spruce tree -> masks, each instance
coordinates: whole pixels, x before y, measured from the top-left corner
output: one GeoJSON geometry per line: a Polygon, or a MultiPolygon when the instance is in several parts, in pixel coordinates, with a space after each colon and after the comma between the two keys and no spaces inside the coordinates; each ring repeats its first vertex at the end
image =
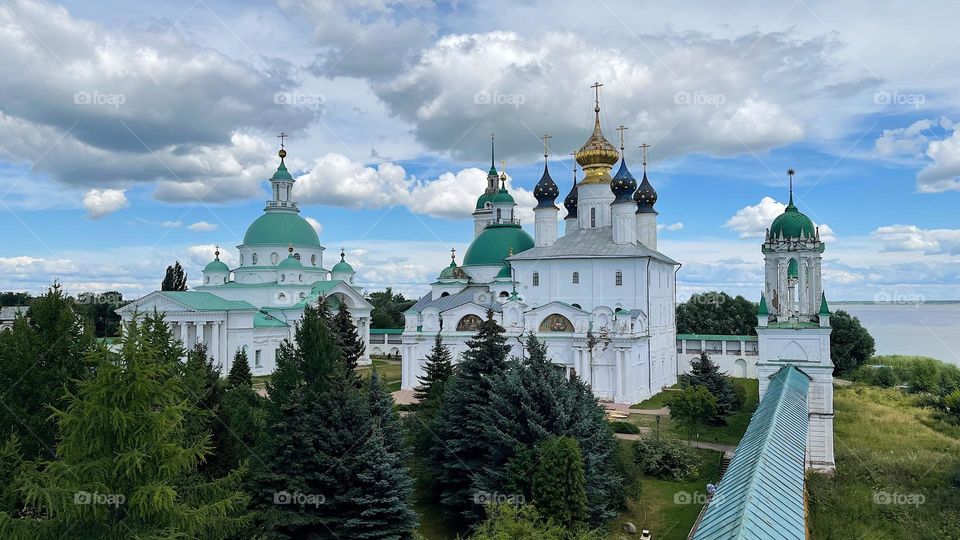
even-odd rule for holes
{"type": "Polygon", "coordinates": [[[277,353],[275,369],[267,385],[267,390],[276,413],[280,411],[296,389],[304,385],[313,386],[318,391],[334,373],[337,369],[342,370],[341,352],[336,343],[335,335],[331,327],[331,318],[324,299],[321,297],[316,305],[305,306],[303,317],[296,329],[293,342],[286,341],[282,343],[277,353]]]}
{"type": "Polygon", "coordinates": [[[378,371],[374,368],[367,382],[366,389],[370,416],[374,423],[378,424],[379,428],[383,435],[386,446],[390,452],[398,455],[404,463],[408,457],[408,453],[404,444],[404,435],[399,416],[394,407],[393,398],[379,375],[378,371]]]}
{"type": "Polygon", "coordinates": [[[121,352],[98,349],[89,356],[95,367],[93,373],[79,383],[76,393],[67,393],[65,407],[53,410],[61,435],[56,460],[38,463],[35,470],[22,475],[24,497],[32,512],[29,519],[4,520],[0,525],[0,538],[76,537],[81,538],[222,538],[238,533],[246,522],[245,509],[248,498],[239,488],[240,470],[213,481],[200,480],[196,472],[204,456],[208,438],[188,440],[184,419],[192,406],[184,391],[177,363],[181,352],[174,344],[167,325],[160,316],[148,316],[142,323],[130,323],[121,339],[121,352]]]}
{"type": "Polygon", "coordinates": [[[352,373],[356,368],[359,360],[363,355],[365,347],[364,342],[359,336],[351,315],[344,301],[340,301],[336,315],[333,318],[333,327],[337,337],[337,343],[341,350],[342,355],[345,368],[352,373]]]}
{"type": "Polygon", "coordinates": [[[567,380],[563,370],[547,359],[545,344],[532,335],[526,341],[527,359],[511,359],[500,374],[492,378],[489,402],[483,413],[488,449],[486,466],[475,475],[477,488],[489,492],[530,494],[531,486],[523,471],[539,458],[539,445],[551,437],[570,436],[578,441],[583,461],[587,496],[588,518],[591,524],[598,525],[614,517],[623,497],[622,477],[616,468],[617,442],[606,420],[604,410],[586,384],[574,376],[567,380]]]}
{"type": "Polygon", "coordinates": [[[467,342],[467,348],[452,378],[439,414],[433,425],[434,441],[431,457],[440,490],[440,502],[452,513],[456,513],[468,522],[473,522],[482,517],[482,512],[474,498],[475,485],[472,477],[487,466],[490,447],[483,411],[490,405],[490,381],[504,370],[509,349],[503,334],[504,330],[494,319],[492,311],[488,311],[486,320],[482,322],[476,335],[467,342]]]}
{"type": "Polygon", "coordinates": [[[706,353],[702,352],[699,358],[692,361],[689,373],[682,374],[678,377],[680,382],[690,386],[703,385],[716,399],[717,407],[716,413],[711,420],[715,423],[724,423],[726,417],[733,413],[735,406],[736,398],[731,381],[719,370],[719,366],[711,360],[706,353]]]}
{"type": "Polygon", "coordinates": [[[226,380],[227,386],[232,388],[243,387],[252,387],[253,380],[246,352],[243,348],[238,348],[234,358],[226,380]]]}
{"type": "Polygon", "coordinates": [[[440,333],[435,336],[435,342],[431,351],[426,357],[424,366],[425,372],[424,377],[418,378],[419,384],[414,390],[414,395],[421,407],[428,407],[438,402],[444,391],[445,386],[453,372],[452,363],[452,356],[449,349],[444,345],[440,333]]]}
{"type": "Polygon", "coordinates": [[[551,518],[569,530],[579,528],[586,519],[587,501],[585,477],[581,453],[576,439],[569,437],[555,437],[547,440],[542,446],[539,463],[534,471],[532,481],[533,502],[542,515],[551,518]]]}
{"type": "Polygon", "coordinates": [[[406,469],[402,455],[392,450],[388,434],[381,429],[379,421],[373,417],[371,431],[361,447],[356,459],[359,468],[349,502],[353,512],[343,525],[342,531],[345,538],[396,540],[410,538],[417,527],[417,516],[409,502],[413,483],[406,469]]]}

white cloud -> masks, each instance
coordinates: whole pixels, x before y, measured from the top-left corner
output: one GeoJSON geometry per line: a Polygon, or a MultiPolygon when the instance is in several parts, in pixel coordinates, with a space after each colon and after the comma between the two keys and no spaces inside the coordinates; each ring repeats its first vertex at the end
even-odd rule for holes
{"type": "Polygon", "coordinates": [[[765,197],[756,205],[750,205],[740,209],[724,224],[725,227],[739,233],[740,238],[763,238],[766,230],[775,218],[784,212],[786,205],[770,197],[765,197]]]}
{"type": "Polygon", "coordinates": [[[306,216],[303,217],[314,229],[319,237],[322,234],[323,228],[322,224],[314,218],[306,216]]]}
{"type": "Polygon", "coordinates": [[[342,154],[329,153],[317,159],[311,164],[307,173],[298,177],[294,185],[294,197],[302,203],[315,204],[325,204],[356,209],[363,208],[377,208],[405,203],[407,195],[408,182],[404,168],[389,162],[381,163],[375,168],[351,160],[342,154]]]}
{"type": "Polygon", "coordinates": [[[930,141],[927,147],[926,155],[932,162],[917,174],[918,191],[926,193],[933,193],[951,190],[955,191],[960,190],[960,130],[954,129],[948,138],[930,141]]]}
{"type": "Polygon", "coordinates": [[[828,242],[828,243],[837,241],[837,237],[835,233],[829,225],[825,224],[821,224],[818,226],[820,238],[822,242],[828,242]]]}
{"type": "Polygon", "coordinates": [[[941,254],[960,255],[960,229],[923,229],[913,225],[891,225],[877,228],[871,235],[883,243],[883,251],[893,252],[898,251],[918,251],[930,255],[941,254]]]}
{"type": "Polygon", "coordinates": [[[112,189],[90,189],[83,195],[83,205],[88,212],[88,216],[92,219],[98,219],[129,205],[124,190],[112,189]]]}
{"type": "MultiPolygon", "coordinates": [[[[214,260],[215,252],[217,249],[217,244],[203,244],[199,245],[191,245],[186,250],[187,259],[183,262],[189,262],[201,269],[208,263],[214,260]]],[[[221,245],[220,250],[219,259],[229,266],[233,265],[235,261],[235,255],[233,250],[229,249],[225,249],[221,245]]]]}
{"type": "Polygon", "coordinates": [[[162,221],[157,224],[164,228],[178,228],[183,225],[182,221],[176,221],[169,220],[165,221],[162,221]]]}
{"type": "Polygon", "coordinates": [[[210,223],[206,221],[200,221],[187,226],[187,230],[188,229],[192,231],[205,232],[209,232],[217,230],[219,226],[216,224],[210,223]]]}
{"type": "Polygon", "coordinates": [[[682,222],[679,222],[671,224],[658,224],[657,227],[658,231],[678,231],[683,230],[684,226],[682,222]]]}

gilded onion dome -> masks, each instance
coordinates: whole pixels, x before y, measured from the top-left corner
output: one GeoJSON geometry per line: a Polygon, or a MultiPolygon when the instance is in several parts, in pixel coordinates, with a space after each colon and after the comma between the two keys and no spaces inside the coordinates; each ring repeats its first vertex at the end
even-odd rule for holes
{"type": "Polygon", "coordinates": [[[627,202],[631,202],[633,195],[637,188],[637,182],[628,169],[625,163],[625,159],[623,159],[618,171],[611,181],[611,190],[615,196],[614,203],[627,202]]]}
{"type": "Polygon", "coordinates": [[[575,155],[577,163],[584,169],[585,177],[581,182],[586,183],[607,183],[611,181],[610,170],[616,163],[620,156],[616,149],[604,136],[601,129],[599,117],[600,110],[598,96],[595,106],[595,122],[593,131],[591,135],[575,155]]]}
{"type": "Polygon", "coordinates": [[[645,170],[642,180],[633,197],[637,204],[637,213],[656,213],[654,206],[657,201],[658,197],[657,193],[648,180],[645,170]]]}
{"type": "Polygon", "coordinates": [[[556,183],[553,181],[545,164],[543,175],[534,188],[534,195],[538,202],[537,208],[555,208],[555,201],[559,194],[559,189],[556,183]]]}

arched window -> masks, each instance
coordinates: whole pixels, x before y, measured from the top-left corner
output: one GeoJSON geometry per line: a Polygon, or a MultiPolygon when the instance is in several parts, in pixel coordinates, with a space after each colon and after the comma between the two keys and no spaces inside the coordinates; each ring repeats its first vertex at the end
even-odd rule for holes
{"type": "Polygon", "coordinates": [[[572,306],[578,309],[582,309],[582,308],[579,304],[575,303],[573,304],[572,305],[572,306]]]}
{"type": "Polygon", "coordinates": [[[577,272],[573,272],[572,277],[572,283],[575,284],[579,284],[580,280],[579,279],[579,273],[577,272]]]}
{"type": "Polygon", "coordinates": [[[498,208],[496,211],[496,220],[499,222],[501,219],[501,209],[498,208]]]}
{"type": "Polygon", "coordinates": [[[450,295],[450,293],[448,292],[444,292],[442,293],[441,293],[440,297],[445,297],[450,295]]]}
{"type": "Polygon", "coordinates": [[[539,274],[538,272],[534,272],[532,276],[532,285],[536,287],[537,286],[539,286],[540,279],[539,278],[539,274]]]}
{"type": "Polygon", "coordinates": [[[477,331],[482,323],[482,319],[478,316],[473,314],[469,314],[461,318],[457,325],[457,331],[477,331]]]}
{"type": "Polygon", "coordinates": [[[540,325],[539,330],[541,332],[573,332],[574,328],[569,319],[559,314],[552,314],[545,318],[540,325]]]}
{"type": "Polygon", "coordinates": [[[596,226],[596,209],[595,207],[590,209],[590,224],[591,228],[595,228],[596,226]]]}
{"type": "Polygon", "coordinates": [[[311,255],[311,262],[312,266],[316,266],[317,260],[317,256],[318,255],[315,254],[311,255]]]}
{"type": "Polygon", "coordinates": [[[301,257],[299,253],[294,253],[294,258],[299,261],[301,260],[301,257]]]}
{"type": "Polygon", "coordinates": [[[208,275],[205,279],[205,283],[209,284],[210,280],[210,278],[208,275]]]}
{"type": "Polygon", "coordinates": [[[258,263],[258,257],[257,253],[253,253],[252,256],[252,263],[253,265],[257,265],[258,263]]]}
{"type": "Polygon", "coordinates": [[[277,252],[273,252],[270,256],[270,260],[272,265],[276,265],[277,264],[279,260],[279,256],[277,252]]]}
{"type": "Polygon", "coordinates": [[[242,253],[241,252],[239,260],[240,266],[243,266],[244,262],[244,257],[242,253]]]}
{"type": "Polygon", "coordinates": [[[621,271],[617,271],[615,275],[615,285],[618,286],[622,286],[623,282],[623,276],[621,271]]]}
{"type": "Polygon", "coordinates": [[[501,298],[505,298],[509,297],[509,293],[505,292],[507,291],[503,291],[499,293],[499,297],[501,298]]]}

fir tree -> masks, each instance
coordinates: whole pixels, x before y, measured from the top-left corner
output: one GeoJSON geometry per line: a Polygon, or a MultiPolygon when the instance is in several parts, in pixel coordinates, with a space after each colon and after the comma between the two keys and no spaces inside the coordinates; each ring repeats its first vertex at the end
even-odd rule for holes
{"type": "Polygon", "coordinates": [[[409,539],[417,526],[417,516],[410,504],[409,500],[412,489],[412,481],[406,469],[403,457],[391,449],[390,436],[381,429],[378,420],[374,417],[371,431],[361,447],[356,460],[362,469],[357,473],[353,492],[348,504],[355,511],[343,525],[344,537],[359,539],[409,539]]]}
{"type": "Polygon", "coordinates": [[[224,468],[220,466],[229,434],[228,427],[221,416],[225,391],[219,368],[208,354],[206,345],[199,342],[188,352],[186,362],[182,365],[184,389],[188,400],[191,405],[186,414],[184,420],[188,439],[198,439],[210,435],[209,458],[199,467],[202,472],[211,476],[220,476],[227,473],[232,468],[224,468]]]}
{"type": "Polygon", "coordinates": [[[231,388],[244,387],[252,387],[253,382],[246,352],[243,348],[239,348],[235,354],[234,359],[228,374],[226,382],[227,386],[231,388]]]}
{"type": "Polygon", "coordinates": [[[368,405],[371,418],[378,426],[384,438],[386,446],[391,453],[396,454],[405,462],[408,457],[408,453],[404,444],[404,435],[398,414],[394,407],[393,399],[379,375],[378,371],[374,369],[367,382],[367,391],[368,405]]]}
{"type": "Polygon", "coordinates": [[[303,317],[295,332],[293,342],[284,341],[277,352],[276,367],[267,385],[267,390],[275,410],[280,411],[295,390],[304,385],[314,386],[318,392],[337,370],[342,370],[341,352],[336,343],[335,335],[331,328],[331,318],[324,299],[321,297],[315,306],[305,306],[303,317]]]}
{"type": "Polygon", "coordinates": [[[179,261],[175,261],[175,264],[167,267],[164,278],[161,285],[161,291],[187,291],[187,276],[179,261]]]}
{"type": "Polygon", "coordinates": [[[586,488],[582,457],[577,441],[571,437],[554,437],[546,441],[542,446],[539,463],[534,471],[532,482],[533,502],[544,516],[551,518],[568,529],[575,529],[582,525],[586,517],[586,488]]]}
{"type": "Polygon", "coordinates": [[[435,435],[432,456],[432,461],[440,489],[440,501],[449,511],[457,513],[470,523],[481,517],[481,509],[474,500],[473,475],[486,468],[490,449],[483,411],[489,406],[491,380],[504,370],[509,347],[503,335],[504,329],[494,320],[492,311],[488,311],[487,318],[480,326],[476,335],[467,342],[467,349],[452,378],[441,409],[433,427],[435,435]]]}
{"type": "Polygon", "coordinates": [[[714,423],[724,423],[726,417],[733,413],[737,399],[731,382],[719,369],[718,365],[712,361],[706,353],[702,352],[699,358],[692,361],[689,373],[682,374],[678,377],[681,383],[691,386],[703,385],[716,399],[717,409],[712,419],[714,423]]]}
{"type": "Polygon", "coordinates": [[[247,520],[244,511],[248,498],[239,488],[240,470],[213,481],[201,481],[195,473],[205,455],[206,440],[187,440],[184,417],[192,406],[185,396],[177,362],[181,352],[174,344],[168,327],[159,315],[128,324],[118,353],[99,348],[90,355],[96,370],[79,384],[76,393],[67,393],[66,406],[53,412],[62,437],[57,450],[57,460],[38,463],[36,470],[24,473],[22,493],[33,514],[30,518],[0,521],[0,538],[76,537],[81,538],[223,538],[237,533],[247,520]]]}
{"type": "Polygon", "coordinates": [[[418,379],[420,384],[416,387],[414,396],[422,407],[427,407],[438,403],[444,392],[445,386],[453,372],[452,363],[452,356],[449,349],[444,345],[440,334],[438,333],[435,338],[435,342],[430,354],[426,356],[424,368],[425,372],[424,377],[418,379]]]}
{"type": "Polygon", "coordinates": [[[351,315],[344,301],[340,301],[336,315],[333,318],[333,328],[337,338],[337,345],[340,347],[345,368],[352,374],[356,368],[359,360],[363,355],[365,347],[364,342],[359,336],[351,315]]]}
{"type": "Polygon", "coordinates": [[[499,375],[492,377],[489,401],[483,412],[488,452],[486,466],[475,475],[475,486],[482,491],[530,494],[531,486],[523,471],[539,458],[538,446],[551,437],[572,436],[578,443],[582,453],[587,495],[587,517],[595,526],[614,517],[623,497],[622,478],[616,467],[617,443],[606,419],[604,410],[587,385],[574,376],[568,380],[562,370],[547,359],[545,344],[532,335],[526,341],[527,359],[513,359],[499,375]]]}

